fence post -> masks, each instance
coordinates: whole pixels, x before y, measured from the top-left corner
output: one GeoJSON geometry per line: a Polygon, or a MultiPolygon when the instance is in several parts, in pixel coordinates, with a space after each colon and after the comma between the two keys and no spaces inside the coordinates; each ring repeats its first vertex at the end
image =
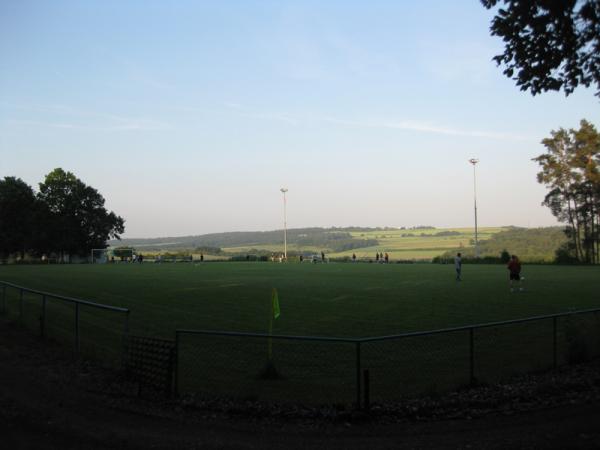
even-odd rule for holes
{"type": "Polygon", "coordinates": [[[360,341],[357,341],[356,344],[356,405],[357,409],[361,409],[361,362],[360,345],[360,341]]]}
{"type": "Polygon", "coordinates": [[[370,374],[369,369],[365,369],[363,372],[364,392],[364,402],[363,406],[364,410],[368,411],[370,408],[370,374]]]}
{"type": "Polygon", "coordinates": [[[2,314],[5,314],[6,312],[6,293],[7,287],[4,283],[3,285],[2,294],[2,314]]]}
{"type": "Polygon", "coordinates": [[[46,296],[42,294],[42,311],[40,319],[40,333],[42,338],[45,338],[45,334],[46,314],[46,296]]]}
{"type": "Polygon", "coordinates": [[[470,383],[472,386],[475,382],[474,367],[474,328],[469,328],[469,333],[470,347],[469,345],[470,351],[469,349],[470,355],[470,383]]]}
{"type": "Polygon", "coordinates": [[[553,317],[553,368],[556,369],[558,365],[557,350],[557,316],[553,317]]]}
{"type": "Polygon", "coordinates": [[[175,332],[175,352],[174,357],[173,378],[173,389],[174,395],[176,398],[179,394],[179,382],[178,377],[179,369],[178,371],[179,361],[179,332],[177,329],[175,332]]]}
{"type": "Polygon", "coordinates": [[[19,319],[20,323],[23,323],[24,307],[24,294],[23,289],[20,289],[19,311],[19,319]]]}
{"type": "Polygon", "coordinates": [[[75,302],[75,346],[76,354],[79,355],[80,351],[80,339],[79,318],[79,303],[75,302]]]}
{"type": "Polygon", "coordinates": [[[126,365],[126,361],[128,350],[129,338],[128,340],[129,334],[129,320],[130,312],[128,309],[125,314],[125,317],[123,333],[122,351],[121,362],[121,369],[125,369],[126,365]]]}

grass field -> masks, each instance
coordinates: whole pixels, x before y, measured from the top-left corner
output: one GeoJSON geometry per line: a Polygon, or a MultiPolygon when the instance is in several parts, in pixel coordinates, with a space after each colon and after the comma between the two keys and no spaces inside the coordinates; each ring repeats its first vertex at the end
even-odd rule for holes
{"type": "Polygon", "coordinates": [[[309,264],[237,263],[169,264],[64,265],[36,266],[0,266],[0,279],[28,287],[132,309],[132,329],[145,330],[171,337],[174,328],[191,328],[259,332],[266,331],[271,287],[277,287],[283,315],[276,323],[276,331],[280,333],[332,336],[374,336],[516,318],[600,306],[600,267],[524,266],[526,292],[522,294],[509,294],[506,268],[494,265],[465,265],[462,283],[454,282],[453,265],[411,264],[309,264]]]}
{"type": "MultiPolygon", "coordinates": [[[[511,294],[508,289],[506,269],[502,266],[484,265],[464,265],[462,283],[454,282],[453,266],[425,264],[344,264],[210,263],[196,264],[165,264],[66,265],[34,266],[0,266],[0,280],[41,290],[131,308],[131,333],[173,338],[175,328],[222,330],[263,333],[268,329],[271,287],[279,290],[281,314],[274,327],[275,334],[351,337],[378,336],[526,317],[600,306],[600,267],[524,266],[525,292],[511,294]]],[[[458,384],[464,379],[468,338],[457,334],[410,341],[365,345],[365,364],[375,372],[374,396],[395,389],[435,390],[458,384]],[[449,363],[442,372],[437,365],[441,360],[449,363]]],[[[202,389],[226,393],[231,386],[243,382],[243,392],[266,398],[279,398],[283,384],[259,384],[248,372],[256,374],[264,362],[265,342],[210,337],[199,340],[190,339],[182,344],[182,352],[190,362],[181,373],[182,384],[194,389],[194,381],[205,380],[202,389]]],[[[353,365],[354,349],[341,344],[282,342],[275,345],[279,364],[287,369],[287,382],[301,399],[317,389],[319,400],[334,400],[351,396],[354,377],[353,365]]],[[[515,359],[508,367],[508,373],[533,360],[532,351],[543,358],[532,366],[538,369],[547,363],[551,323],[538,327],[515,327],[507,341],[501,333],[481,334],[477,346],[502,343],[501,351],[515,359]],[[515,346],[524,349],[524,353],[514,351],[515,346]]],[[[86,320],[100,329],[110,328],[110,318],[103,317],[101,327],[94,311],[86,312],[86,320]]],[[[506,373],[495,365],[495,352],[488,361],[478,359],[490,373],[506,373]]],[[[30,299],[32,309],[38,300],[30,299]]],[[[61,311],[64,317],[73,312],[61,311]]]]}

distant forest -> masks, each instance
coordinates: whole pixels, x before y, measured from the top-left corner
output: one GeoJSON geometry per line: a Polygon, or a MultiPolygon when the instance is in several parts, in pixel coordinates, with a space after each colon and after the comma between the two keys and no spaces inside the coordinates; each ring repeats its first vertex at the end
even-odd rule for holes
{"type": "MultiPolygon", "coordinates": [[[[119,241],[109,241],[110,246],[119,246],[134,247],[139,249],[152,250],[200,249],[207,248],[216,249],[234,247],[250,247],[260,245],[278,244],[283,242],[283,230],[276,230],[272,231],[248,232],[234,232],[218,233],[194,236],[174,237],[147,239],[123,239],[119,241]]],[[[360,228],[356,227],[340,228],[318,228],[308,228],[288,229],[287,234],[288,242],[292,242],[299,247],[311,247],[326,248],[336,252],[377,245],[378,241],[374,239],[366,239],[354,237],[349,232],[386,230],[390,228],[360,228]]]]}
{"type": "MultiPolygon", "coordinates": [[[[479,242],[480,253],[480,257],[499,257],[504,250],[511,254],[515,254],[524,261],[531,261],[550,262],[555,260],[559,249],[567,240],[562,227],[526,228],[511,227],[511,228],[493,235],[490,239],[479,242]]],[[[474,247],[458,248],[447,252],[441,257],[453,257],[459,250],[465,257],[469,258],[474,256],[474,247]]]]}

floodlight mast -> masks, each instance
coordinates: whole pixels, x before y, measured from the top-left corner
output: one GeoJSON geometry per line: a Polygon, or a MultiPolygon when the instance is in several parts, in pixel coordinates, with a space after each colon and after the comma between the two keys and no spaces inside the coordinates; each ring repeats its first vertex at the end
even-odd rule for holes
{"type": "Polygon", "coordinates": [[[474,194],[474,213],[475,235],[475,257],[477,258],[479,257],[478,236],[477,210],[476,187],[476,164],[480,161],[476,158],[472,158],[468,160],[473,166],[473,172],[474,194]]]}
{"type": "Polygon", "coordinates": [[[283,201],[284,223],[284,260],[287,261],[287,213],[286,208],[287,210],[286,193],[288,192],[288,188],[281,188],[280,190],[283,194],[283,201]]]}

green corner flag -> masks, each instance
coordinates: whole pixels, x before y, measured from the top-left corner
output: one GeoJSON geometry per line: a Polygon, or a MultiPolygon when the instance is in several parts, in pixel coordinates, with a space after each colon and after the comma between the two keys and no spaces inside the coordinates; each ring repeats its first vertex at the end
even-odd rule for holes
{"type": "MultiPolygon", "coordinates": [[[[273,321],[280,316],[280,309],[278,297],[278,293],[276,288],[272,288],[271,305],[271,313],[269,319],[269,336],[273,335],[272,334],[273,328],[273,321]]],[[[268,359],[271,365],[272,363],[272,339],[270,336],[268,339],[268,359]]]]}
{"type": "Polygon", "coordinates": [[[272,288],[272,316],[275,320],[276,319],[280,316],[280,309],[278,297],[278,293],[276,288],[272,288]]]}

